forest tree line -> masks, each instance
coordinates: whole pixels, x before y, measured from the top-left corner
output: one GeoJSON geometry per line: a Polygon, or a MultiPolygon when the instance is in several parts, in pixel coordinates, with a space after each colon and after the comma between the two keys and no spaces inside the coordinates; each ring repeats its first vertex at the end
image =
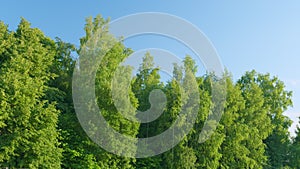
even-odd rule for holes
{"type": "Polygon", "coordinates": [[[44,35],[41,30],[31,27],[28,21],[22,19],[15,31],[11,31],[5,23],[0,21],[0,168],[83,168],[100,169],[113,168],[133,168],[144,169],[151,168],[190,169],[194,168],[213,169],[263,169],[300,169],[300,127],[297,128],[296,136],[292,137],[288,130],[292,123],[291,119],[283,114],[292,104],[292,92],[286,90],[283,82],[269,74],[261,74],[254,71],[247,72],[235,82],[229,73],[225,73],[222,78],[226,83],[226,98],[223,115],[214,133],[206,142],[199,144],[198,137],[207,118],[211,111],[212,102],[211,85],[215,79],[213,73],[197,77],[197,66],[192,58],[187,55],[183,61],[183,66],[174,65],[173,79],[163,83],[159,73],[159,68],[154,66],[153,58],[149,52],[144,57],[138,73],[132,81],[129,93],[132,104],[136,110],[145,111],[151,106],[148,100],[151,90],[158,89],[164,91],[167,101],[163,114],[156,120],[147,124],[140,124],[124,119],[115,107],[111,95],[111,82],[118,65],[132,53],[132,49],[125,47],[121,40],[106,54],[98,68],[95,80],[97,102],[103,116],[116,131],[134,137],[147,137],[156,135],[169,128],[177,117],[182,105],[182,97],[178,80],[184,82],[185,76],[190,75],[195,76],[200,96],[199,110],[195,124],[189,134],[177,145],[172,149],[162,154],[148,158],[130,158],[118,156],[106,151],[91,140],[83,130],[76,116],[72,96],[72,77],[77,55],[92,36],[98,32],[103,41],[115,39],[109,33],[108,25],[109,21],[99,16],[95,18],[87,18],[85,28],[86,35],[80,39],[80,47],[76,48],[73,44],[65,42],[58,38],[52,39],[44,35]]]}

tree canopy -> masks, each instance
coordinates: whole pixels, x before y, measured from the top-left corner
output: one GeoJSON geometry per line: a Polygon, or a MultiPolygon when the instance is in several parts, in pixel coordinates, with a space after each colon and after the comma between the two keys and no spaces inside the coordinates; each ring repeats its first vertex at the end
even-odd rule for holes
{"type": "MultiPolygon", "coordinates": [[[[22,18],[16,31],[11,31],[6,24],[0,21],[0,168],[102,168],[176,168],[180,169],[203,168],[217,169],[246,168],[252,169],[285,168],[296,169],[300,168],[300,130],[299,125],[294,138],[287,132],[293,121],[283,114],[292,104],[292,92],[286,90],[283,82],[269,74],[260,74],[254,70],[247,72],[235,82],[229,72],[225,72],[222,78],[226,83],[225,91],[226,95],[222,117],[213,134],[204,143],[199,143],[199,136],[206,121],[214,110],[212,87],[216,82],[215,76],[211,74],[197,76],[197,66],[194,60],[189,56],[184,57],[181,65],[174,64],[173,78],[168,81],[161,79],[160,68],[156,67],[151,53],[146,53],[136,75],[132,76],[132,68],[119,65],[132,54],[133,50],[125,46],[124,43],[109,33],[108,20],[99,16],[86,19],[85,36],[81,38],[79,48],[58,38],[52,39],[44,35],[41,30],[31,27],[28,21],[22,18]],[[186,116],[197,110],[197,115],[191,131],[174,147],[168,151],[152,157],[144,158],[134,158],[124,157],[108,152],[97,144],[90,138],[82,127],[77,118],[72,97],[72,81],[74,69],[79,69],[83,71],[95,70],[95,89],[96,101],[99,111],[114,130],[122,134],[136,138],[146,138],[160,134],[172,126],[178,117],[182,109],[186,108],[186,116]],[[162,114],[155,121],[144,123],[139,123],[123,116],[135,118],[138,111],[146,111],[150,108],[157,111],[162,109],[162,114]],[[81,67],[87,62],[93,62],[93,58],[103,51],[97,49],[100,42],[102,50],[106,50],[98,66],[87,69],[81,67]],[[153,106],[150,98],[159,99],[154,91],[160,90],[165,94],[166,100],[158,100],[159,105],[153,106]],[[87,53],[84,58],[77,57],[87,48],[93,52],[87,53]],[[195,91],[191,89],[196,89],[199,94],[198,102],[194,103],[195,91]],[[117,71],[121,71],[118,80],[114,79],[117,71]],[[119,103],[115,103],[114,97],[118,98],[119,103]],[[196,81],[189,81],[192,77],[196,81]],[[120,109],[116,104],[122,105],[120,109]],[[127,106],[129,100],[131,106],[127,106]],[[195,105],[200,106],[196,110],[195,105]]],[[[112,138],[99,138],[109,140],[119,146],[119,151],[136,150],[136,145],[129,143],[122,145],[112,138]]],[[[184,120],[177,124],[177,128],[184,127],[184,120]]],[[[102,130],[95,126],[94,131],[102,130]]],[[[209,121],[213,127],[214,121],[209,121]]],[[[90,82],[81,82],[87,84],[90,82]]]]}

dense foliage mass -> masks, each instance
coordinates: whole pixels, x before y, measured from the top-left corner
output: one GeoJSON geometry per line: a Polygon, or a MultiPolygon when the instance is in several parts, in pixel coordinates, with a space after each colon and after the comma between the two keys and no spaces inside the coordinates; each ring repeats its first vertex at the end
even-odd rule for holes
{"type": "MultiPolygon", "coordinates": [[[[104,45],[116,40],[108,31],[108,21],[99,16],[94,19],[88,18],[85,27],[86,35],[80,39],[81,45],[78,49],[72,44],[63,42],[60,38],[53,40],[45,36],[39,29],[31,28],[29,22],[22,19],[16,31],[10,31],[4,23],[0,22],[0,168],[92,168],[168,168],[181,169],[186,168],[233,169],[285,168],[296,169],[300,168],[300,130],[298,126],[295,137],[291,137],[288,129],[291,125],[291,120],[282,114],[292,103],[291,99],[292,93],[285,90],[284,84],[276,77],[272,77],[268,74],[260,74],[254,71],[247,72],[235,83],[229,73],[225,73],[222,78],[226,81],[226,98],[223,116],[215,131],[206,142],[199,144],[198,138],[205,121],[213,109],[211,86],[215,79],[213,74],[204,75],[196,78],[197,86],[200,96],[198,115],[192,130],[181,142],[172,149],[162,154],[148,158],[127,158],[118,156],[106,151],[93,142],[86,134],[77,119],[72,100],[72,76],[76,61],[76,57],[90,41],[92,36],[98,36],[104,45]]],[[[173,124],[182,108],[183,102],[189,102],[189,95],[182,95],[180,84],[185,85],[191,85],[185,79],[190,76],[196,76],[197,66],[190,56],[185,56],[182,66],[174,65],[173,79],[167,82],[162,82],[158,67],[154,67],[153,58],[150,53],[146,54],[138,72],[132,81],[130,87],[120,83],[120,88],[127,88],[133,108],[126,110],[132,113],[132,109],[144,111],[150,108],[149,95],[154,89],[160,89],[165,93],[167,100],[163,113],[159,118],[152,122],[139,124],[124,118],[114,104],[112,97],[112,82],[116,69],[133,51],[118,41],[103,57],[95,78],[97,103],[104,117],[116,131],[134,137],[147,137],[154,136],[166,130],[173,124]]],[[[120,90],[118,95],[122,100],[124,90],[120,90]]],[[[123,68],[129,72],[131,68],[123,68]]]]}

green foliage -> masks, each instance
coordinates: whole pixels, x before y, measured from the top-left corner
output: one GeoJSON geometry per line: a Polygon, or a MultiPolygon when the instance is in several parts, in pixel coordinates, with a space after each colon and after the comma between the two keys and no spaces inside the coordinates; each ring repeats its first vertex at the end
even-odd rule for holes
{"type": "MultiPolygon", "coordinates": [[[[183,62],[185,66],[181,67],[175,64],[174,66],[173,77],[174,77],[171,81],[167,83],[165,91],[167,99],[167,104],[166,109],[162,116],[159,123],[159,131],[163,131],[171,126],[178,117],[179,113],[184,121],[180,121],[174,125],[175,128],[185,128],[189,125],[194,125],[184,120],[197,108],[198,102],[199,99],[195,99],[195,97],[199,97],[194,89],[198,90],[198,85],[195,78],[196,68],[195,63],[188,55],[183,62]]],[[[185,136],[175,147],[162,155],[162,159],[161,166],[164,168],[195,168],[198,166],[196,153],[195,151],[189,142],[189,136],[185,136]]],[[[177,132],[181,132],[179,129],[177,132]]],[[[175,137],[174,133],[172,137],[175,137]]]]}
{"type": "Polygon", "coordinates": [[[256,124],[261,130],[261,134],[264,140],[266,154],[268,158],[267,168],[281,168],[288,165],[288,154],[290,142],[289,133],[288,129],[291,125],[292,121],[287,117],[282,114],[288,107],[292,105],[291,97],[292,93],[284,89],[284,83],[276,77],[272,77],[268,74],[259,74],[254,71],[245,73],[247,74],[240,79],[247,83],[256,83],[261,90],[262,94],[263,102],[262,107],[267,114],[269,118],[260,122],[265,123],[260,125],[256,124]],[[271,122],[271,126],[267,125],[271,122]]]}
{"type": "MultiPolygon", "coordinates": [[[[291,168],[296,169],[300,168],[300,129],[299,125],[297,125],[296,136],[293,140],[292,145],[291,143],[289,152],[290,153],[288,157],[289,161],[288,159],[288,163],[290,167],[291,168]]],[[[300,117],[299,118],[300,120],[300,117]]]]}
{"type": "Polygon", "coordinates": [[[0,93],[0,103],[1,107],[0,116],[0,167],[48,168],[60,168],[61,150],[59,147],[57,125],[59,111],[55,109],[54,103],[50,103],[44,96],[48,88],[47,83],[54,75],[49,70],[53,60],[55,53],[54,41],[44,36],[42,32],[38,29],[30,28],[30,24],[26,20],[22,19],[16,32],[9,32],[2,22],[0,25],[1,35],[1,48],[0,93]]]}
{"type": "MultiPolygon", "coordinates": [[[[295,169],[300,168],[300,130],[298,126],[296,138],[291,139],[288,130],[292,121],[282,113],[292,104],[291,98],[293,93],[285,90],[284,84],[276,77],[272,77],[268,74],[260,74],[254,71],[247,72],[235,83],[229,73],[225,73],[220,81],[226,81],[226,87],[223,91],[216,77],[212,74],[196,77],[197,67],[194,60],[188,55],[183,61],[183,66],[174,65],[173,79],[164,84],[160,79],[159,68],[154,66],[153,57],[148,53],[144,56],[143,61],[136,76],[131,81],[131,74],[132,68],[119,65],[133,52],[109,33],[108,25],[109,21],[98,16],[94,19],[88,17],[85,27],[85,36],[80,39],[81,46],[77,50],[73,44],[63,42],[59,37],[54,41],[48,38],[38,29],[30,28],[30,24],[23,19],[15,32],[8,30],[7,25],[0,23],[0,167],[19,168],[89,168],[94,169],[101,168],[181,168],[237,169],[244,168],[290,168],[295,169]],[[95,81],[95,87],[96,101],[101,113],[113,129],[122,134],[134,137],[150,137],[160,134],[173,125],[181,111],[185,110],[186,114],[181,116],[188,117],[199,106],[195,123],[192,130],[173,149],[154,157],[140,159],[126,158],[107,152],[91,140],[82,128],[76,116],[72,98],[72,79],[74,67],[86,73],[96,72],[95,81]],[[139,124],[135,121],[137,110],[142,111],[148,110],[152,107],[148,97],[155,88],[164,92],[167,102],[164,106],[162,115],[152,122],[139,124]],[[216,121],[208,119],[220,106],[212,100],[216,96],[221,96],[226,92],[226,98],[223,115],[213,134],[204,143],[199,143],[199,136],[207,119],[208,128],[214,128],[216,121]],[[101,63],[93,67],[83,68],[87,64],[100,56],[101,63]],[[76,55],[82,54],[86,57],[78,59],[79,64],[75,67],[76,55]],[[213,86],[224,93],[213,93],[213,86]],[[195,103],[196,93],[199,92],[199,102],[195,103]],[[116,104],[116,95],[119,102],[116,104]]],[[[98,138],[103,141],[109,139],[112,143],[118,146],[120,153],[129,150],[136,151],[135,145],[128,143],[122,144],[110,138],[98,138]]],[[[181,128],[186,127],[185,121],[181,121],[174,127],[181,128]]],[[[93,125],[96,118],[90,121],[89,125],[93,125]]],[[[83,80],[82,85],[90,83],[83,80]]],[[[93,132],[101,129],[94,127],[93,132]]],[[[95,100],[86,100],[89,104],[95,100]]],[[[157,109],[162,105],[157,105],[153,109],[157,109]]]]}
{"type": "MultiPolygon", "coordinates": [[[[137,98],[138,104],[137,110],[144,112],[150,109],[151,106],[149,99],[150,92],[154,90],[155,89],[163,89],[163,85],[160,81],[159,68],[155,68],[154,66],[153,57],[149,54],[151,53],[146,53],[144,57],[143,56],[143,61],[139,68],[139,71],[134,80],[132,84],[132,90],[136,98],[137,98]]],[[[145,138],[153,136],[160,133],[156,132],[158,131],[158,125],[157,121],[153,121],[155,122],[143,123],[141,124],[139,128],[138,137],[141,138],[145,138]]],[[[161,160],[160,157],[153,158],[139,159],[137,159],[137,162],[136,167],[139,168],[156,168],[158,167],[161,160]]],[[[157,105],[152,105],[153,106],[159,106],[157,105]]]]}

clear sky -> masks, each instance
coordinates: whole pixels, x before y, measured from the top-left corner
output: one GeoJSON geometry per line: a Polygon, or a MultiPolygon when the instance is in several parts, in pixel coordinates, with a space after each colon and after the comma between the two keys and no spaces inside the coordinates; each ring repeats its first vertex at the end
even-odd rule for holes
{"type": "MultiPolygon", "coordinates": [[[[105,18],[109,17],[113,20],[126,15],[141,12],[163,12],[175,15],[185,19],[192,23],[202,30],[211,41],[217,50],[222,61],[226,68],[232,73],[234,78],[238,78],[246,71],[254,69],[262,73],[268,72],[272,75],[277,76],[284,81],[288,90],[294,91],[294,106],[285,113],[297,123],[297,118],[300,114],[300,5],[300,1],[292,0],[286,2],[274,0],[266,0],[262,2],[258,0],[245,2],[243,1],[205,1],[195,0],[191,1],[169,0],[160,1],[158,0],[144,1],[140,0],[120,1],[113,0],[109,1],[102,1],[90,0],[84,1],[74,0],[70,1],[54,0],[49,1],[31,0],[10,0],[1,2],[0,11],[0,19],[9,25],[10,29],[14,30],[22,17],[31,22],[33,27],[38,27],[48,36],[52,38],[59,37],[65,41],[79,45],[79,38],[85,34],[83,29],[86,17],[93,16],[100,14],[105,18]]],[[[145,43],[140,43],[141,39],[137,38],[134,40],[128,40],[127,45],[135,50],[147,47],[164,47],[178,54],[188,54],[185,50],[177,47],[172,49],[172,45],[166,46],[163,40],[157,43],[152,40],[145,43]]],[[[294,131],[295,122],[290,131],[294,131]]]]}

